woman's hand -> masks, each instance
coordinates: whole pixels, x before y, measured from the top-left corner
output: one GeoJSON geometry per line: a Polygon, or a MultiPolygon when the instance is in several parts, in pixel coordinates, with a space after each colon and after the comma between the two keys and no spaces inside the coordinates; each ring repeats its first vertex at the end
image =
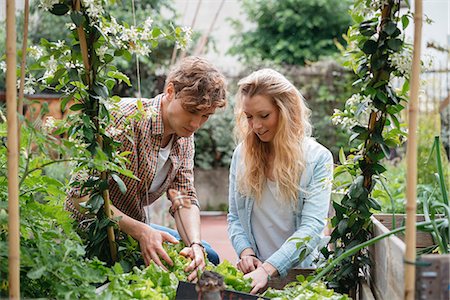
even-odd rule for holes
{"type": "Polygon", "coordinates": [[[244,278],[251,278],[252,280],[252,284],[251,282],[252,287],[251,294],[255,294],[260,290],[266,287],[268,283],[270,276],[270,275],[263,265],[262,264],[253,271],[245,275],[244,274],[244,278]]]}
{"type": "Polygon", "coordinates": [[[237,268],[245,274],[256,270],[262,263],[258,258],[253,255],[242,255],[241,258],[237,264],[237,268]]]}
{"type": "Polygon", "coordinates": [[[187,247],[180,251],[180,255],[191,258],[192,260],[190,264],[186,267],[185,272],[193,272],[188,276],[187,280],[191,281],[195,280],[197,277],[197,271],[198,269],[203,270],[206,266],[204,249],[200,243],[193,243],[191,247],[187,247]]]}

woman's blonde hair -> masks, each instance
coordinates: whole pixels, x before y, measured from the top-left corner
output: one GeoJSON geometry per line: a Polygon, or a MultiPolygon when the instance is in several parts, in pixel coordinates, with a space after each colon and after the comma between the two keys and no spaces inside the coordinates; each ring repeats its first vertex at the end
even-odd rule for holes
{"type": "Polygon", "coordinates": [[[254,197],[257,203],[261,200],[262,192],[266,181],[265,170],[270,154],[274,156],[273,167],[273,174],[282,200],[294,208],[297,207],[300,179],[305,167],[304,150],[303,145],[306,138],[311,136],[312,128],[309,120],[310,113],[301,94],[296,87],[277,71],[270,69],[261,69],[240,80],[238,84],[239,88],[237,96],[236,115],[236,134],[239,142],[242,142],[242,159],[245,163],[245,167],[238,177],[238,189],[242,194],[254,197]],[[249,127],[242,105],[244,99],[253,97],[257,95],[266,96],[270,98],[279,111],[278,126],[273,140],[267,143],[261,141],[249,127]]]}

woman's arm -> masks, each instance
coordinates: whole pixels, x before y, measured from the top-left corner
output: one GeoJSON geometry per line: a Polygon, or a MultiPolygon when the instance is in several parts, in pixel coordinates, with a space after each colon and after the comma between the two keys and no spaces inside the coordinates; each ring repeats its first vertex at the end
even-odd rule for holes
{"type": "Polygon", "coordinates": [[[276,268],[281,276],[284,277],[290,269],[299,263],[300,249],[297,249],[297,243],[303,238],[310,237],[310,241],[306,245],[310,253],[316,248],[321,239],[321,234],[326,224],[326,219],[328,215],[331,193],[331,184],[333,176],[333,158],[330,152],[325,148],[315,163],[311,179],[306,189],[308,194],[302,199],[303,205],[299,209],[301,221],[296,231],[274,254],[269,257],[266,261],[276,268]]]}
{"type": "Polygon", "coordinates": [[[241,200],[237,191],[237,185],[236,181],[237,173],[237,167],[239,156],[239,146],[235,150],[233,154],[231,163],[230,167],[229,184],[229,212],[227,216],[228,226],[228,234],[234,248],[238,256],[241,257],[244,251],[251,253],[255,253],[253,249],[245,231],[242,225],[241,220],[238,213],[238,209],[239,205],[243,206],[242,199],[241,200]]]}

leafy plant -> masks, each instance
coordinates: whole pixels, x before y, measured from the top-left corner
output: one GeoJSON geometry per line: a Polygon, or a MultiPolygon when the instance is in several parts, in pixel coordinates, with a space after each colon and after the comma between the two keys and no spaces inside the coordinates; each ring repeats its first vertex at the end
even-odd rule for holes
{"type": "MultiPolygon", "coordinates": [[[[66,184],[46,175],[43,171],[44,166],[59,165],[66,163],[51,158],[57,150],[71,152],[70,148],[64,149],[64,145],[60,145],[57,140],[40,127],[34,128],[35,124],[26,121],[22,127],[21,138],[21,152],[19,164],[20,190],[19,200],[20,206],[20,266],[21,296],[27,298],[52,298],[56,299],[69,298],[95,298],[95,285],[100,284],[106,280],[108,271],[104,264],[97,259],[85,259],[85,245],[75,231],[68,213],[62,208],[62,203],[66,195],[64,191],[66,184]]],[[[6,168],[0,168],[0,260],[5,263],[0,264],[0,297],[8,297],[8,220],[8,192],[6,168]]],[[[7,149],[3,145],[0,149],[0,165],[5,166],[7,149]]],[[[3,142],[6,137],[6,124],[0,122],[0,137],[3,142]]]]}
{"type": "Polygon", "coordinates": [[[404,29],[408,26],[410,13],[399,15],[400,2],[391,0],[379,2],[357,0],[351,13],[355,24],[348,31],[348,45],[346,53],[349,59],[346,63],[360,78],[353,83],[361,91],[353,96],[347,101],[344,111],[338,111],[334,114],[335,122],[340,123],[352,132],[351,141],[356,140],[361,143],[346,158],[341,151],[340,159],[341,165],[335,168],[335,177],[345,173],[353,179],[344,186],[345,193],[341,201],[332,203],[336,213],[332,220],[333,230],[330,241],[333,251],[326,248],[322,250],[326,257],[335,257],[340,260],[327,278],[331,287],[335,288],[339,291],[349,291],[355,288],[361,273],[370,263],[366,249],[362,248],[344,259],[340,259],[341,255],[348,250],[369,240],[372,210],[380,210],[380,204],[371,194],[379,177],[387,169],[381,164],[383,158],[390,157],[391,149],[401,144],[406,136],[398,117],[404,108],[403,104],[406,100],[406,93],[409,88],[408,71],[398,64],[396,57],[408,54],[411,48],[404,44],[404,29]],[[405,79],[403,87],[399,92],[392,87],[391,80],[394,76],[405,79]]]}
{"type": "Polygon", "coordinates": [[[320,57],[334,55],[337,51],[333,39],[341,40],[341,36],[352,22],[347,13],[349,7],[349,1],[329,0],[305,0],[263,1],[247,0],[242,3],[249,20],[255,24],[254,28],[247,31],[242,31],[242,25],[239,20],[234,20],[234,26],[237,32],[234,38],[234,46],[230,49],[230,53],[236,55],[247,65],[258,65],[261,60],[268,60],[283,65],[303,65],[309,61],[317,61],[320,57]]]}
{"type": "MultiPolygon", "coordinates": [[[[104,10],[109,1],[91,2],[76,1],[41,2],[41,6],[54,15],[64,18],[70,17],[71,23],[68,27],[70,32],[68,43],[61,41],[53,42],[41,39],[42,54],[30,69],[45,72],[37,81],[41,84],[41,88],[53,90],[63,94],[61,106],[63,110],[71,100],[70,110],[74,112],[54,133],[58,135],[67,134],[69,140],[63,140],[64,144],[77,144],[79,149],[74,171],[80,174],[85,174],[86,178],[79,176],[72,181],[72,186],[79,189],[80,193],[89,197],[85,207],[94,216],[87,232],[88,241],[87,254],[91,257],[95,256],[109,263],[117,260],[118,243],[113,242],[113,236],[117,234],[119,242],[128,241],[127,237],[118,235],[117,220],[111,219],[108,209],[109,201],[108,191],[110,182],[115,181],[125,194],[126,188],[120,176],[136,177],[126,169],[126,153],[119,153],[118,148],[120,144],[118,137],[119,133],[128,134],[131,124],[131,120],[126,120],[123,128],[111,128],[115,106],[120,99],[112,94],[114,87],[121,82],[131,85],[128,77],[114,66],[113,62],[121,58],[130,60],[133,54],[146,56],[162,41],[169,40],[182,46],[186,45],[190,32],[186,29],[175,27],[164,29],[152,25],[153,20],[149,16],[142,26],[131,26],[126,23],[121,23],[104,10]]],[[[142,108],[142,103],[138,102],[140,114],[136,118],[146,117],[148,113],[142,108]]],[[[119,259],[134,257],[126,254],[122,255],[119,250],[119,259]]]]}

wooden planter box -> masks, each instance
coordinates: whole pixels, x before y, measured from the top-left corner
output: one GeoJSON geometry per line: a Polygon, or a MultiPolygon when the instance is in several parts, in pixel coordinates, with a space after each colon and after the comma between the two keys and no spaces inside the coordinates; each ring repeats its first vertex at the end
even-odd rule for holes
{"type": "MultiPolygon", "coordinates": [[[[403,235],[395,236],[393,235],[378,242],[369,249],[373,265],[370,272],[369,282],[376,299],[387,299],[391,300],[404,299],[404,256],[406,247],[403,241],[403,235]]],[[[450,261],[450,255],[430,254],[421,256],[421,261],[429,265],[427,266],[416,266],[416,299],[443,300],[449,300],[450,278],[450,273],[449,269],[450,261]]],[[[375,237],[388,232],[392,229],[392,215],[387,214],[385,215],[374,215],[371,217],[373,222],[373,233],[375,237]]],[[[428,233],[417,232],[417,248],[424,248],[433,244],[431,237],[428,233]]],[[[396,227],[404,226],[405,215],[396,215],[396,227]]],[[[418,216],[417,221],[419,222],[424,220],[423,216],[418,216]]]]}

